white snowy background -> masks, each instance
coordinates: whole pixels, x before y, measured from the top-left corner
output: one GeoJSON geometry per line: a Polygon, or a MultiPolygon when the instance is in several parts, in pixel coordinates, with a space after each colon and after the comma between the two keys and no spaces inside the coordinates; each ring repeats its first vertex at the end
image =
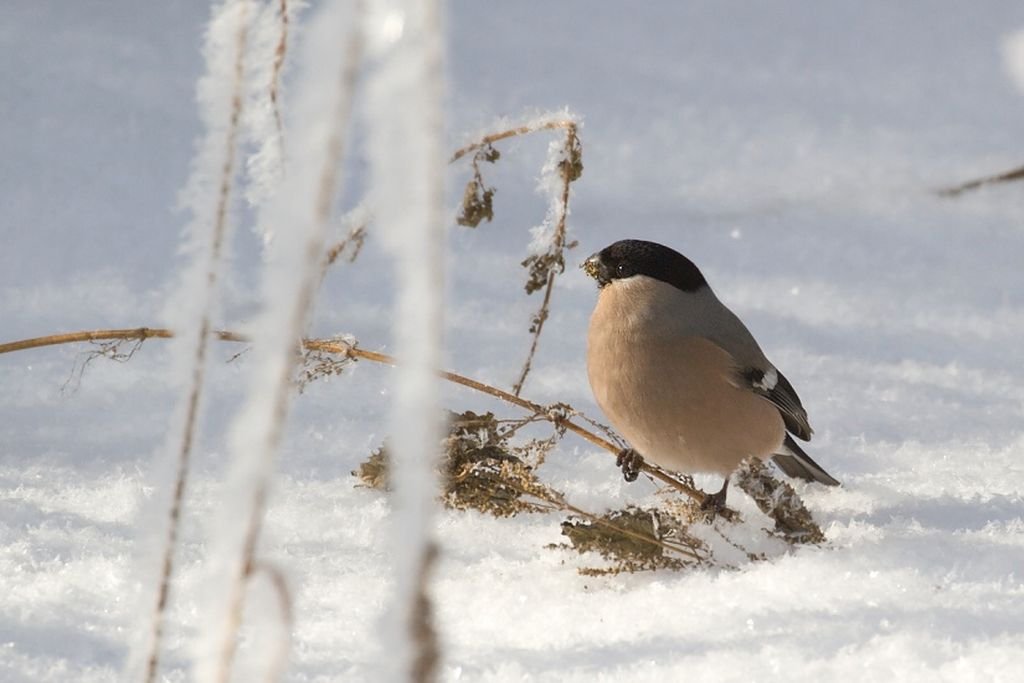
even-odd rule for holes
{"type": "MultiPolygon", "coordinates": [[[[955,199],[938,198],[934,188],[1024,164],[1024,103],[1002,51],[1008,35],[1024,27],[1021,2],[715,3],[458,2],[448,9],[448,140],[450,149],[499,120],[567,107],[582,118],[584,175],[575,185],[569,229],[579,244],[559,285],[525,396],[540,402],[566,401],[596,417],[583,365],[586,321],[596,293],[575,263],[617,238],[656,239],[689,255],[797,387],[817,432],[808,452],[845,485],[840,490],[798,485],[831,542],[737,569],[582,577],[585,558],[544,548],[561,540],[558,515],[498,519],[448,511],[438,518],[442,557],[433,587],[443,651],[442,679],[480,681],[1021,680],[1024,659],[1024,183],[995,186],[955,199]]],[[[0,342],[77,329],[156,325],[182,261],[175,251],[187,217],[174,207],[201,130],[194,97],[207,4],[198,0],[169,2],[4,0],[0,19],[0,342]]],[[[126,364],[98,360],[69,382],[82,348],[57,347],[0,356],[0,681],[107,681],[117,679],[134,634],[145,622],[135,591],[139,527],[154,460],[176,398],[166,383],[167,344],[151,340],[126,364]]],[[[298,599],[289,681],[373,681],[382,668],[381,619],[391,591],[384,494],[359,487],[349,473],[386,435],[392,370],[363,362],[342,377],[311,385],[293,406],[260,554],[285,570],[298,599]]],[[[494,223],[450,230],[446,367],[509,388],[528,347],[527,320],[540,301],[521,292],[530,228],[542,220],[547,200],[534,191],[549,137],[542,134],[501,144],[503,157],[487,176],[497,187],[494,223]]],[[[192,481],[164,671],[169,681],[188,678],[194,639],[210,616],[202,599],[207,521],[222,506],[227,427],[243,396],[245,359],[226,363],[238,348],[214,347],[213,379],[192,481]]],[[[390,350],[390,261],[372,233],[358,262],[332,269],[317,305],[312,334],[352,333],[365,348],[390,350]]],[[[653,485],[622,483],[611,456],[569,436],[549,458],[540,476],[592,511],[652,500],[653,485]]],[[[223,325],[242,327],[258,313],[260,243],[244,214],[233,251],[223,325]]],[[[365,126],[356,125],[345,200],[350,206],[366,189],[365,126]]],[[[454,409],[516,411],[446,387],[444,403],[454,409]]],[[[449,179],[453,208],[468,170],[456,164],[449,179]]]]}

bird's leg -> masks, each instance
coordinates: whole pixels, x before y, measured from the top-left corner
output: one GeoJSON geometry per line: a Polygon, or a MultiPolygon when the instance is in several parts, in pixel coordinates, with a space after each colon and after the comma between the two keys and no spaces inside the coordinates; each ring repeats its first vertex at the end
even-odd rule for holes
{"type": "Polygon", "coordinates": [[[712,517],[726,508],[726,499],[729,482],[729,477],[726,477],[722,487],[718,492],[711,494],[707,494],[701,505],[701,509],[708,513],[712,517]]]}
{"type": "Polygon", "coordinates": [[[624,479],[629,482],[636,481],[644,463],[643,457],[637,452],[631,448],[623,448],[617,455],[616,464],[622,471],[624,479]]]}

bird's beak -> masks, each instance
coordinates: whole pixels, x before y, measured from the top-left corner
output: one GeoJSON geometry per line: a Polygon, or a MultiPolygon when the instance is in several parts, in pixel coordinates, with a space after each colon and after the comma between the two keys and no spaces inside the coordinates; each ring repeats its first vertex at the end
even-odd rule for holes
{"type": "Polygon", "coordinates": [[[585,272],[589,276],[596,280],[600,288],[606,285],[609,281],[607,270],[600,257],[600,253],[595,253],[586,259],[580,266],[585,272]]]}

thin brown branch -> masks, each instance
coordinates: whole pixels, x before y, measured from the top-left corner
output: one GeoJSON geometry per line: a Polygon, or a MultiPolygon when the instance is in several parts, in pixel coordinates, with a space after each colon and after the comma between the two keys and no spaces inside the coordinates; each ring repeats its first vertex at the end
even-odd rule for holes
{"type": "MultiPolygon", "coordinates": [[[[576,129],[578,123],[571,119],[561,119],[534,125],[524,125],[485,135],[477,140],[455,151],[449,160],[449,163],[454,163],[468,154],[477,151],[490,145],[495,142],[544,130],[576,129]]],[[[347,245],[350,236],[346,236],[328,250],[325,262],[325,267],[332,265],[347,245]]],[[[366,220],[362,224],[363,232],[373,217],[368,215],[366,220]]]]}
{"type": "MultiPolygon", "coordinates": [[[[562,412],[549,410],[543,406],[503,390],[453,372],[443,371],[439,374],[445,380],[488,395],[533,413],[573,433],[594,445],[617,455],[622,450],[620,446],[598,435],[564,416],[562,412]]],[[[85,331],[41,337],[0,344],[0,354],[55,345],[103,339],[126,339],[169,338],[174,336],[173,331],[161,328],[140,327],[126,329],[85,331]]],[[[335,340],[325,339],[308,339],[303,341],[304,348],[338,354],[348,357],[393,366],[398,364],[393,357],[382,353],[367,350],[335,340]]],[[[700,503],[704,503],[705,493],[659,468],[645,462],[641,469],[648,475],[677,490],[700,503]]],[[[229,331],[216,331],[215,335],[219,340],[246,343],[250,341],[246,336],[229,331]]]]}
{"type": "MultiPolygon", "coordinates": [[[[151,338],[169,339],[175,336],[174,332],[165,328],[138,327],[140,328],[131,328],[96,330],[57,334],[0,344],[0,354],[64,344],[109,340],[145,340],[151,338]]],[[[249,341],[247,337],[228,331],[215,331],[213,335],[221,341],[242,342],[249,341]]]]}
{"type": "Polygon", "coordinates": [[[988,185],[1024,179],[1024,166],[999,174],[988,176],[973,180],[957,185],[938,190],[937,195],[945,197],[955,197],[965,192],[977,189],[988,185]]]}
{"type": "Polygon", "coordinates": [[[478,149],[499,141],[513,137],[529,134],[543,130],[568,129],[577,127],[576,121],[569,118],[541,123],[537,125],[525,125],[486,135],[476,141],[458,149],[450,158],[449,163],[455,162],[467,154],[474,152],[478,149]]]}
{"type": "Polygon", "coordinates": [[[532,368],[532,362],[538,348],[540,335],[550,312],[549,307],[556,275],[554,271],[548,273],[547,283],[545,287],[544,296],[540,307],[534,316],[531,328],[531,345],[526,359],[521,369],[519,376],[513,386],[513,393],[518,396],[521,392],[526,379],[532,368]]]}

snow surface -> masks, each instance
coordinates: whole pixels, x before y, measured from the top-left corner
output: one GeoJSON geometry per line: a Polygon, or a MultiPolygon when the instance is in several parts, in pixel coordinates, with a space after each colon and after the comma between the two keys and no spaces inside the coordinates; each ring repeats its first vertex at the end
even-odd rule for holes
{"type": "MultiPolygon", "coordinates": [[[[656,239],[690,255],[801,394],[817,433],[808,452],[845,485],[840,489],[799,486],[831,543],[726,570],[585,577],[575,571],[592,561],[543,547],[561,540],[557,515],[498,520],[473,513],[444,512],[436,532],[443,551],[434,589],[446,680],[958,680],[1019,680],[1024,667],[1024,185],[992,186],[954,200],[937,198],[931,189],[1024,164],[1024,104],[1002,55],[1009,35],[1024,27],[1022,3],[628,3],[452,2],[448,15],[449,147],[501,117],[518,120],[567,106],[582,118],[584,176],[574,185],[570,230],[580,241],[569,266],[620,237],[656,239]]],[[[0,341],[76,329],[138,326],[156,321],[183,261],[175,250],[187,217],[173,209],[201,130],[194,95],[206,3],[6,1],[0,11],[0,152],[0,341]]],[[[151,340],[127,363],[94,362],[63,390],[82,349],[58,347],[0,356],[0,675],[2,681],[114,681],[143,617],[135,611],[136,531],[152,458],[174,405],[167,346],[151,340]]],[[[297,599],[290,680],[371,680],[383,657],[378,625],[391,593],[386,498],[356,485],[349,473],[386,435],[392,371],[363,362],[342,377],[313,384],[294,402],[260,552],[287,573],[297,599]]],[[[538,301],[521,294],[531,232],[547,208],[535,189],[550,138],[541,134],[501,144],[502,158],[484,177],[498,187],[494,223],[450,231],[446,367],[508,388],[529,346],[526,330],[538,301]]],[[[183,681],[205,617],[206,524],[223,506],[227,426],[244,398],[246,356],[227,364],[237,348],[214,346],[210,397],[190,492],[163,673],[183,681]]],[[[594,285],[571,266],[555,288],[553,307],[524,396],[543,402],[566,401],[596,417],[581,358],[594,285]]],[[[325,280],[312,332],[353,333],[364,347],[389,349],[392,293],[387,256],[372,233],[356,264],[336,266],[325,280]]],[[[610,456],[568,436],[541,469],[543,478],[591,511],[653,501],[652,485],[622,483],[610,456]]],[[[249,230],[239,230],[223,322],[241,328],[255,316],[261,243],[249,230]]],[[[366,186],[364,130],[357,126],[345,207],[353,206],[366,186]]],[[[447,386],[444,402],[455,409],[515,411],[447,386]]],[[[451,206],[460,197],[468,166],[455,166],[449,179],[451,206]]],[[[259,639],[247,632],[239,660],[257,660],[259,639]]],[[[250,612],[260,615],[260,585],[250,612]]]]}

